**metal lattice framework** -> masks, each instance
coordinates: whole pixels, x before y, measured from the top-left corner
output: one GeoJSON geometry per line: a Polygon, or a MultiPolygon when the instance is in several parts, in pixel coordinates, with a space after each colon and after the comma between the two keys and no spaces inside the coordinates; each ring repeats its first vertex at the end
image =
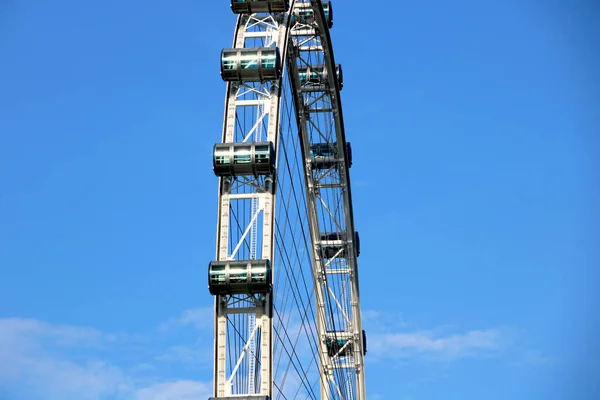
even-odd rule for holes
{"type": "Polygon", "coordinates": [[[366,342],[361,320],[357,260],[360,251],[358,237],[354,227],[349,169],[352,162],[351,148],[346,142],[340,93],[343,77],[341,69],[335,62],[329,31],[332,25],[333,10],[329,1],[264,1],[232,0],[232,8],[238,15],[232,48],[222,52],[222,75],[227,84],[222,144],[216,144],[214,157],[215,173],[219,176],[217,242],[217,259],[209,266],[209,289],[215,296],[215,332],[214,397],[218,399],[365,399],[364,368],[366,342]]]}

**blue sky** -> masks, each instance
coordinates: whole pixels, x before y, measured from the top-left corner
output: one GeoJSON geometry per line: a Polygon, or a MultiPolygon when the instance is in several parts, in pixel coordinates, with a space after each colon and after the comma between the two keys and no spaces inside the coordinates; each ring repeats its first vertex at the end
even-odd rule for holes
{"type": "MultiPolygon", "coordinates": [[[[356,225],[361,235],[361,298],[369,344],[366,369],[369,400],[599,399],[598,324],[598,230],[600,117],[598,8],[592,2],[492,1],[433,1],[368,7],[361,1],[335,1],[335,25],[332,31],[336,58],[344,67],[343,99],[347,136],[355,150],[352,177],[356,225]]],[[[205,286],[206,264],[214,257],[217,182],[211,170],[211,145],[220,140],[225,86],[218,75],[219,50],[230,45],[235,20],[227,1],[129,2],[109,0],[97,5],[71,0],[8,1],[0,7],[0,400],[207,399],[212,379],[212,299],[205,286]]]]}

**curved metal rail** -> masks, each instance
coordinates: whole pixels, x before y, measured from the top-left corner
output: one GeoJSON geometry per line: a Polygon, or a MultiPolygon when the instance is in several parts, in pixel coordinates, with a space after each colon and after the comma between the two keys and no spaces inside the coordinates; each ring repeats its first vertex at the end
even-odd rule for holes
{"type": "Polygon", "coordinates": [[[290,54],[295,56],[288,58],[288,65],[295,90],[296,107],[302,139],[302,148],[305,161],[305,173],[313,249],[315,290],[319,315],[318,324],[320,341],[321,371],[328,379],[328,385],[321,385],[321,399],[365,399],[364,366],[365,346],[361,320],[357,262],[358,244],[355,240],[355,234],[349,169],[351,162],[346,141],[340,91],[341,85],[335,73],[326,74],[327,82],[322,92],[304,91],[298,76],[299,68],[310,68],[323,63],[328,71],[336,71],[336,65],[326,17],[321,0],[311,0],[310,4],[315,20],[313,24],[297,24],[291,30],[290,54]],[[337,164],[323,172],[315,171],[311,158],[311,147],[317,142],[336,146],[337,164]],[[327,227],[336,227],[337,232],[345,234],[346,243],[345,256],[322,259],[323,237],[328,231],[327,227]],[[344,343],[332,357],[332,349],[326,345],[328,340],[344,343]],[[335,205],[341,203],[342,219],[331,211],[335,205]],[[318,121],[333,121],[333,127],[322,126],[318,121]],[[351,357],[339,355],[347,348],[351,348],[351,357]],[[306,53],[319,53],[311,57],[306,53]]]}

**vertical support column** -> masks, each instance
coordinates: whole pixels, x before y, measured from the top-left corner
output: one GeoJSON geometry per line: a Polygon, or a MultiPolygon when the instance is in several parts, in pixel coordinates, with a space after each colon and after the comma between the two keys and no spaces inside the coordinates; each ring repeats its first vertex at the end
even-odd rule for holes
{"type": "MultiPolygon", "coordinates": [[[[326,328],[325,323],[326,313],[323,294],[326,290],[326,286],[323,281],[323,277],[321,277],[316,286],[317,290],[318,305],[317,314],[317,330],[319,334],[319,352],[321,357],[320,370],[321,376],[322,378],[320,387],[321,399],[329,400],[331,399],[330,386],[332,370],[330,368],[330,364],[327,360],[328,354],[325,342],[324,332],[326,332],[326,328]]],[[[319,268],[322,264],[320,259],[315,260],[315,268],[319,268]]],[[[317,275],[321,275],[319,271],[317,275]]],[[[314,253],[317,253],[316,248],[314,253]]]]}
{"type": "Polygon", "coordinates": [[[226,110],[225,131],[223,143],[228,143],[233,142],[235,130],[236,112],[236,93],[240,90],[232,83],[228,83],[227,88],[227,94],[229,98],[227,102],[226,110]]]}
{"type": "MultiPolygon", "coordinates": [[[[228,296],[215,296],[215,388],[214,393],[217,398],[234,396],[227,374],[229,352],[236,348],[235,344],[228,343],[227,332],[229,314],[256,315],[255,320],[260,339],[256,339],[257,352],[260,351],[260,390],[253,390],[248,386],[248,393],[239,392],[235,388],[235,396],[256,393],[273,398],[273,293],[261,295],[248,293],[247,298],[241,298],[236,295],[228,296]],[[254,304],[240,308],[240,301],[254,304]]],[[[261,107],[265,107],[268,122],[267,141],[272,141],[277,151],[278,141],[281,84],[280,80],[269,82],[256,82],[252,84],[238,83],[229,83],[227,87],[223,133],[223,143],[231,143],[251,132],[240,132],[237,117],[238,107],[256,107],[257,119],[261,114],[261,107]],[[248,93],[253,93],[257,98],[247,99],[248,93]]],[[[250,257],[270,260],[274,270],[274,256],[275,190],[263,192],[259,187],[249,193],[233,189],[231,196],[223,190],[224,186],[221,182],[219,197],[219,217],[217,239],[217,259],[221,261],[230,258],[229,239],[230,233],[230,201],[257,199],[258,209],[263,211],[263,223],[255,223],[256,231],[252,230],[252,242],[256,247],[257,237],[262,239],[260,252],[251,250],[250,257]]],[[[256,28],[261,29],[260,16],[245,14],[239,15],[234,39],[234,48],[244,48],[248,44],[254,46],[262,37],[265,47],[274,44],[285,49],[287,45],[287,12],[283,19],[277,18],[272,20],[273,24],[263,25],[265,32],[258,32],[256,28]],[[245,35],[251,24],[252,35],[245,35]],[[272,38],[276,39],[278,43],[271,43],[272,38]],[[275,24],[277,32],[272,32],[275,24]]],[[[254,136],[255,141],[264,141],[263,130],[257,130],[254,136]]],[[[243,357],[252,357],[256,354],[241,352],[237,366],[241,365],[243,357]]],[[[251,380],[251,373],[239,379],[251,380]]],[[[231,224],[235,225],[237,219],[233,219],[231,224]]],[[[238,232],[234,232],[234,237],[238,237],[238,232]]]]}
{"type": "Polygon", "coordinates": [[[260,314],[257,313],[257,321],[259,321],[261,329],[261,339],[260,343],[261,351],[261,379],[260,394],[272,397],[273,398],[272,390],[273,376],[272,341],[273,320],[271,315],[272,305],[272,294],[265,295],[265,301],[264,308],[260,314]]]}
{"type": "MultiPolygon", "coordinates": [[[[218,397],[225,397],[230,390],[226,386],[227,379],[226,374],[227,338],[227,317],[225,301],[222,296],[215,296],[215,355],[214,386],[215,392],[218,397]]],[[[223,192],[223,179],[221,179],[220,190],[218,237],[217,256],[218,260],[226,260],[228,255],[228,240],[229,222],[230,200],[228,194],[223,192]]]]}
{"type": "MultiPolygon", "coordinates": [[[[263,312],[260,316],[261,332],[261,394],[270,396],[273,399],[273,366],[272,341],[273,321],[272,317],[273,303],[273,294],[270,293],[265,296],[265,300],[263,312]]],[[[274,215],[275,195],[270,193],[265,193],[261,199],[263,203],[264,211],[262,257],[272,260],[273,269],[273,273],[275,272],[274,253],[274,229],[275,217],[274,215]]]]}
{"type": "Polygon", "coordinates": [[[226,349],[227,317],[224,302],[220,296],[216,296],[216,312],[215,325],[216,329],[215,336],[216,356],[215,365],[215,388],[217,397],[224,397],[229,394],[230,388],[226,387],[226,383],[227,379],[226,374],[226,349]]]}
{"type": "MultiPolygon", "coordinates": [[[[218,247],[217,252],[218,260],[226,260],[228,256],[229,213],[230,209],[230,200],[228,194],[222,192],[220,196],[219,213],[219,226],[218,230],[219,234],[218,241],[218,247]]],[[[220,187],[223,188],[223,182],[220,187]]]]}
{"type": "Polygon", "coordinates": [[[354,358],[357,380],[356,379],[357,391],[356,395],[358,400],[366,400],[366,391],[364,375],[364,348],[362,326],[362,316],[360,310],[360,295],[358,289],[358,278],[356,272],[356,263],[354,262],[350,264],[351,273],[350,280],[352,282],[351,291],[352,320],[353,324],[354,334],[356,344],[361,344],[360,346],[356,345],[354,347],[354,358]]]}

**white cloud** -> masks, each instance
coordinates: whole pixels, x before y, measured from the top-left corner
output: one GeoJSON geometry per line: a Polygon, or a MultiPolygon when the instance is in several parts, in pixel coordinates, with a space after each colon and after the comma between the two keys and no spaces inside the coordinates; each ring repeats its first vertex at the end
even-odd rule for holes
{"type": "Polygon", "coordinates": [[[90,350],[98,350],[110,345],[112,350],[120,351],[128,339],[129,335],[111,335],[92,328],[53,324],[33,319],[10,318],[0,320],[0,387],[8,389],[20,398],[42,398],[46,400],[97,400],[110,399],[133,400],[171,399],[186,400],[198,396],[209,397],[210,389],[207,383],[190,381],[179,381],[158,383],[139,374],[145,371],[154,371],[152,365],[139,363],[128,370],[115,364],[116,359],[110,363],[91,356],[90,350]]]}
{"type": "Polygon", "coordinates": [[[156,358],[156,359],[160,361],[177,362],[182,363],[208,365],[212,366],[213,356],[213,350],[211,345],[202,347],[197,346],[191,347],[179,345],[169,347],[165,352],[156,358]]]}
{"type": "Polygon", "coordinates": [[[366,330],[368,355],[366,362],[376,362],[383,359],[399,359],[420,358],[424,359],[450,361],[470,357],[486,358],[504,355],[515,351],[515,343],[521,332],[517,328],[504,326],[458,331],[454,325],[439,325],[433,328],[423,328],[416,322],[405,319],[402,314],[376,311],[377,310],[363,310],[363,326],[366,330]]]}
{"type": "Polygon", "coordinates": [[[369,353],[378,358],[399,358],[415,356],[432,356],[447,359],[455,359],[467,357],[486,356],[502,350],[508,342],[508,336],[501,330],[495,329],[487,330],[472,330],[465,333],[445,336],[436,335],[430,332],[395,333],[373,334],[368,336],[368,347],[369,353]]]}
{"type": "Polygon", "coordinates": [[[405,320],[401,313],[391,313],[367,309],[362,311],[361,314],[364,328],[368,331],[385,332],[396,332],[400,330],[404,330],[414,328],[414,325],[405,320]]]}
{"type": "Polygon", "coordinates": [[[55,325],[32,319],[10,318],[12,319],[0,319],[0,387],[13,387],[24,395],[41,396],[45,399],[62,399],[77,398],[83,400],[90,400],[117,395],[128,387],[120,369],[100,361],[90,359],[77,362],[52,354],[59,348],[74,348],[79,349],[100,346],[105,338],[100,331],[90,328],[60,325],[55,325]]]}
{"type": "Polygon", "coordinates": [[[48,357],[16,360],[21,363],[21,382],[29,382],[30,388],[23,388],[25,392],[48,399],[69,399],[94,400],[108,397],[115,398],[121,397],[130,389],[130,384],[119,368],[101,361],[87,361],[80,364],[71,361],[48,357]]]}
{"type": "Polygon", "coordinates": [[[0,319],[0,337],[3,344],[10,343],[21,342],[21,345],[27,339],[34,337],[38,339],[45,339],[52,340],[55,344],[65,346],[79,345],[92,346],[99,346],[104,338],[101,332],[95,329],[91,328],[61,325],[56,325],[33,319],[13,318],[7,318],[5,319],[0,319]]]}
{"type": "Polygon", "coordinates": [[[213,307],[205,307],[201,308],[197,308],[185,310],[178,318],[172,318],[161,324],[159,329],[162,331],[166,331],[177,328],[192,326],[199,330],[203,330],[204,331],[213,329],[214,311],[213,307]]]}

